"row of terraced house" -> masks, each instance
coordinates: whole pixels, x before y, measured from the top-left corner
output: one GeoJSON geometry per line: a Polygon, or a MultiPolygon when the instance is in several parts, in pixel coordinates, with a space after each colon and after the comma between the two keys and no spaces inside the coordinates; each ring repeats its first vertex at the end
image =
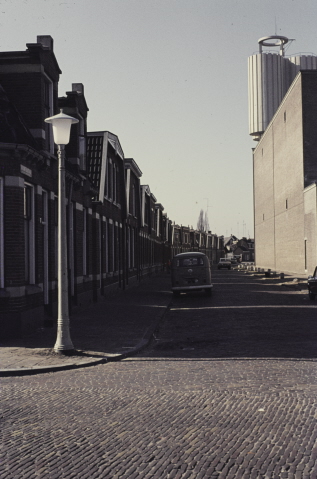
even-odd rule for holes
{"type": "Polygon", "coordinates": [[[177,225],[169,218],[149,187],[141,183],[142,172],[134,159],[125,157],[118,136],[108,131],[87,132],[87,108],[83,85],[77,83],[61,98],[58,94],[58,83],[61,72],[53,50],[53,39],[49,36],[37,36],[37,42],[28,44],[25,51],[0,52],[0,316],[2,337],[12,337],[53,322],[56,317],[57,303],[57,158],[50,125],[43,121],[61,110],[79,120],[78,124],[72,126],[70,142],[66,147],[66,191],[68,271],[70,310],[98,301],[113,288],[125,288],[141,280],[145,276],[165,269],[173,256],[178,253],[192,250],[205,252],[213,263],[217,262],[223,251],[223,238],[213,234],[195,231],[191,228],[177,225]]]}

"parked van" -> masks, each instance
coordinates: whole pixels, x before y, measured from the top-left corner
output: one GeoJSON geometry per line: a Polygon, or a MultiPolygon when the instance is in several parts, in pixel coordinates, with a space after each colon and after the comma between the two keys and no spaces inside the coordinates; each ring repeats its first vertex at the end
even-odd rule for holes
{"type": "Polygon", "coordinates": [[[172,288],[173,293],[176,297],[182,292],[186,292],[198,290],[204,290],[206,294],[210,296],[212,294],[211,273],[209,259],[204,253],[198,252],[187,252],[178,254],[173,258],[171,270],[172,288]]]}

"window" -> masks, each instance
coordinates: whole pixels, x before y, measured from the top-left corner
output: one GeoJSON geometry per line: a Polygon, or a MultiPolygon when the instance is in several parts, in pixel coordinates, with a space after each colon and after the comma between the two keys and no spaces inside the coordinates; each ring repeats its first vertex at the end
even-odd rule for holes
{"type": "Polygon", "coordinates": [[[4,221],[3,190],[3,178],[0,178],[0,288],[4,288],[4,221]]]}
{"type": "Polygon", "coordinates": [[[131,266],[131,228],[132,227],[128,226],[127,233],[127,241],[128,247],[127,246],[128,259],[127,257],[128,267],[130,270],[131,266]]]}
{"type": "Polygon", "coordinates": [[[83,208],[83,275],[86,276],[87,274],[87,209],[85,208],[83,208]]]}
{"type": "Polygon", "coordinates": [[[25,183],[24,190],[24,229],[25,251],[25,280],[27,284],[35,284],[35,261],[34,222],[34,189],[32,185],[25,183]]]}
{"type": "Polygon", "coordinates": [[[151,221],[150,226],[151,224],[151,229],[154,230],[156,229],[155,218],[155,212],[153,208],[151,208],[151,221]]]}
{"type": "Polygon", "coordinates": [[[54,198],[54,242],[55,262],[55,278],[57,278],[58,274],[58,200],[56,195],[54,198]]]}
{"type": "Polygon", "coordinates": [[[118,229],[119,229],[117,224],[115,224],[114,227],[114,271],[118,271],[119,269],[119,242],[118,229]]]}
{"type": "Polygon", "coordinates": [[[105,198],[108,198],[109,196],[109,177],[109,164],[108,159],[107,157],[106,164],[106,172],[105,185],[104,194],[105,198]]]}
{"type": "Polygon", "coordinates": [[[112,199],[113,195],[113,179],[112,181],[113,173],[112,163],[110,159],[111,158],[108,158],[107,165],[107,172],[108,180],[107,195],[108,199],[112,199]]]}
{"type": "Polygon", "coordinates": [[[148,225],[149,223],[149,214],[150,216],[149,204],[147,196],[146,195],[144,199],[145,203],[145,210],[144,221],[145,225],[148,225]]]}
{"type": "Polygon", "coordinates": [[[114,268],[113,268],[114,248],[114,227],[113,223],[109,221],[108,224],[108,270],[109,272],[113,272],[114,268]]]}
{"type": "Polygon", "coordinates": [[[113,166],[113,200],[115,204],[117,201],[117,171],[115,163],[113,166]]]}
{"type": "Polygon", "coordinates": [[[110,272],[109,271],[109,226],[107,218],[105,218],[104,233],[105,252],[106,273],[110,272]]]}
{"type": "Polygon", "coordinates": [[[70,275],[69,280],[70,292],[73,297],[75,293],[75,273],[74,271],[75,267],[75,263],[74,240],[75,240],[74,233],[74,217],[75,203],[71,201],[72,202],[68,203],[67,209],[68,231],[67,230],[68,242],[68,266],[70,275]]]}
{"type": "Polygon", "coordinates": [[[99,241],[99,286],[101,289],[103,285],[103,222],[102,217],[99,217],[99,233],[98,237],[99,241]]]}
{"type": "Polygon", "coordinates": [[[131,265],[134,269],[135,265],[135,228],[132,228],[131,233],[131,265]]]}
{"type": "Polygon", "coordinates": [[[189,257],[190,258],[186,258],[177,260],[177,266],[183,267],[196,266],[202,266],[204,265],[203,258],[189,257]]]}
{"type": "Polygon", "coordinates": [[[136,193],[135,186],[133,183],[132,192],[132,196],[131,211],[133,216],[135,217],[136,215],[136,193]]]}
{"type": "Polygon", "coordinates": [[[49,237],[48,224],[48,192],[42,189],[42,215],[43,237],[43,286],[44,300],[44,304],[49,304],[49,278],[48,271],[49,267],[48,263],[49,259],[49,248],[48,241],[49,237]]]}

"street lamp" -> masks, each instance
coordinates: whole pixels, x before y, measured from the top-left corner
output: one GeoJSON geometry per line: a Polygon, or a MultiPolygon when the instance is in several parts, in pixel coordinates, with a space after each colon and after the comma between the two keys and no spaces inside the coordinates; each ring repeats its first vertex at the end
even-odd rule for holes
{"type": "Polygon", "coordinates": [[[75,350],[70,337],[69,324],[68,299],[68,280],[67,269],[66,216],[66,204],[65,195],[66,191],[65,182],[65,145],[69,143],[71,125],[80,121],[65,114],[60,109],[60,113],[52,117],[45,119],[45,122],[52,123],[54,140],[58,147],[58,324],[57,337],[54,349],[57,352],[72,351],[75,350]]]}

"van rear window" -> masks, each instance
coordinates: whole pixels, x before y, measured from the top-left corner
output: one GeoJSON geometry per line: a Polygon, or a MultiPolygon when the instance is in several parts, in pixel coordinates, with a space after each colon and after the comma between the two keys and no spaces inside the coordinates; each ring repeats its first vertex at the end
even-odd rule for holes
{"type": "Polygon", "coordinates": [[[177,262],[177,267],[181,267],[198,266],[202,266],[204,265],[203,258],[192,257],[188,257],[186,258],[178,259],[177,262]]]}

